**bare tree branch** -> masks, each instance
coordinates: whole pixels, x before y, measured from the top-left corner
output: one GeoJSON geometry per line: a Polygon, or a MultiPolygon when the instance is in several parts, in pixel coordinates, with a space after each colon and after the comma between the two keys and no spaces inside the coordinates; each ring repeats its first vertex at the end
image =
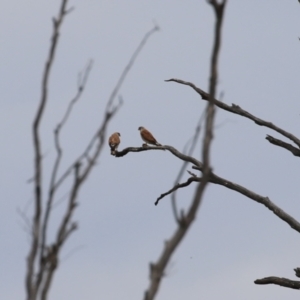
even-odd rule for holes
{"type": "Polygon", "coordinates": [[[77,206],[78,193],[81,186],[87,178],[96,162],[105,144],[106,133],[108,124],[118,111],[122,103],[120,96],[120,102],[114,105],[114,101],[125,79],[142,49],[145,44],[152,34],[158,30],[158,26],[155,26],[151,31],[147,32],[123,71],[111,95],[108,100],[103,120],[99,127],[81,155],[58,177],[59,167],[62,159],[63,151],[60,141],[60,132],[68,120],[74,106],[82,94],[85,88],[92,65],[90,61],[82,74],[78,77],[78,85],[77,94],[70,102],[62,119],[54,130],[54,143],[56,151],[56,156],[50,176],[50,181],[48,194],[45,208],[43,211],[42,186],[42,160],[41,139],[39,133],[39,128],[46,105],[48,99],[47,95],[50,72],[52,67],[57,46],[61,25],[65,16],[72,11],[73,8],[67,9],[67,0],[61,0],[61,5],[59,13],[57,17],[53,19],[53,30],[49,53],[45,66],[42,83],[42,93],[41,98],[33,124],[33,137],[35,160],[35,173],[33,179],[35,186],[35,197],[34,214],[32,228],[32,241],[27,260],[26,282],[27,300],[46,300],[48,295],[52,280],[59,263],[59,255],[63,245],[73,231],[77,229],[77,223],[72,221],[72,217],[77,206]],[[49,229],[49,221],[56,193],[61,184],[74,172],[74,181],[72,185],[67,206],[57,230],[57,236],[53,243],[47,242],[47,233],[49,229]]]}
{"type": "Polygon", "coordinates": [[[160,195],[157,199],[154,204],[157,205],[160,200],[166,196],[174,192],[180,188],[181,188],[185,187],[189,185],[193,182],[198,182],[200,181],[198,177],[191,177],[185,182],[180,184],[180,183],[177,184],[171,189],[167,192],[160,195]]]}
{"type": "MultiPolygon", "coordinates": [[[[70,102],[64,115],[62,119],[55,128],[54,133],[55,148],[57,153],[56,159],[54,163],[50,181],[50,185],[49,189],[47,202],[46,205],[44,218],[42,228],[41,241],[42,239],[41,243],[40,260],[44,254],[44,250],[47,236],[47,232],[48,222],[52,208],[54,195],[56,190],[54,187],[54,185],[61,160],[63,153],[62,148],[60,144],[60,133],[63,127],[67,121],[69,117],[73,107],[77,102],[80,98],[84,90],[92,67],[93,61],[89,61],[86,67],[83,72],[83,76],[79,75],[78,88],[77,92],[74,98],[70,102]]],[[[41,281],[42,272],[43,274],[43,269],[41,269],[38,276],[41,281]]]]}
{"type": "Polygon", "coordinates": [[[255,284],[262,285],[273,284],[289,288],[296,289],[300,290],[300,281],[294,281],[286,278],[272,277],[265,277],[267,278],[258,279],[254,281],[255,284]]]}
{"type": "Polygon", "coordinates": [[[106,111],[111,110],[113,102],[119,91],[128,73],[132,67],[136,59],[148,40],[151,36],[151,35],[160,30],[159,26],[158,25],[154,25],[154,26],[150,31],[146,33],[139,45],[133,54],[128,63],[124,69],[117,83],[110,96],[108,101],[106,111]]]}
{"type": "MultiPolygon", "coordinates": [[[[213,100],[215,105],[222,109],[227,111],[244,117],[249,119],[253,121],[258,125],[260,126],[264,126],[273,130],[279,133],[287,138],[291,140],[299,147],[300,147],[300,140],[295,136],[270,122],[265,121],[257,117],[242,109],[240,106],[233,104],[230,106],[214,98],[213,100]]],[[[165,80],[167,82],[174,82],[192,87],[201,97],[204,100],[209,100],[209,94],[205,92],[192,83],[179,79],[171,78],[173,79],[165,80]]]]}
{"type": "Polygon", "coordinates": [[[221,185],[229,189],[236,191],[253,200],[264,205],[265,206],[270,210],[277,216],[292,227],[294,229],[300,233],[300,223],[295,219],[288,214],[275,204],[267,197],[264,197],[249,190],[242,186],[227,180],[218,176],[213,173],[211,173],[210,182],[216,184],[221,185]]]}
{"type": "Polygon", "coordinates": [[[288,143],[284,142],[269,135],[268,134],[266,138],[271,144],[284,148],[289,151],[295,156],[300,157],[300,149],[299,149],[288,143]]]}
{"type": "Polygon", "coordinates": [[[42,165],[41,144],[39,132],[40,125],[47,101],[48,95],[48,84],[50,72],[52,67],[56,50],[59,37],[60,28],[66,13],[67,0],[63,0],[57,17],[53,19],[53,30],[50,48],[44,71],[42,82],[42,90],[40,102],[38,108],[33,124],[33,140],[35,157],[34,162],[34,169],[35,167],[34,175],[35,197],[35,209],[33,221],[32,236],[32,241],[31,248],[28,255],[27,260],[26,288],[27,292],[27,299],[31,300],[35,299],[38,287],[33,284],[34,278],[34,267],[37,256],[39,243],[40,227],[42,208],[42,165]]]}
{"type": "MultiPolygon", "coordinates": [[[[181,155],[184,159],[186,161],[192,162],[203,169],[203,178],[197,187],[191,204],[186,215],[181,217],[180,223],[169,241],[167,241],[161,255],[155,264],[150,264],[150,283],[148,288],[145,293],[144,300],[150,300],[154,299],[158,290],[167,265],[174,251],[178,246],[187,232],[194,220],[201,202],[203,193],[209,180],[210,170],[210,158],[209,160],[211,142],[213,137],[213,130],[214,114],[215,110],[213,101],[209,101],[206,111],[205,133],[202,150],[203,160],[203,165],[196,160],[188,156],[181,154],[175,149],[169,146],[164,146],[161,148],[165,148],[175,155],[181,155]]],[[[215,33],[215,37],[212,54],[210,78],[210,88],[209,88],[212,99],[214,98],[217,80],[217,69],[218,55],[220,46],[221,32],[224,8],[227,0],[223,0],[221,4],[211,3],[216,14],[215,33]]]]}
{"type": "MultiPolygon", "coordinates": [[[[235,191],[265,206],[273,212],[274,214],[287,223],[294,229],[300,233],[300,223],[295,219],[288,214],[275,204],[267,197],[262,196],[238,184],[232,182],[219,176],[212,172],[210,172],[209,181],[210,183],[221,185],[227,188],[235,191]]],[[[161,150],[165,149],[172,153],[173,155],[182,160],[193,164],[192,168],[203,172],[203,164],[199,161],[194,158],[181,153],[178,150],[171,146],[164,145],[160,147],[149,147],[145,148],[141,147],[139,148],[133,147],[129,147],[119,152],[116,152],[116,157],[122,157],[131,152],[141,152],[151,150],[161,150]]],[[[201,180],[197,177],[200,182],[201,180]]]]}
{"type": "Polygon", "coordinates": [[[126,155],[131,152],[141,152],[151,150],[167,150],[171,152],[174,155],[184,161],[192,163],[194,165],[202,168],[203,164],[198,160],[190,156],[183,154],[173,147],[172,146],[164,145],[162,146],[151,146],[143,147],[130,147],[126,148],[121,151],[116,151],[115,156],[116,157],[122,157],[126,155]]]}
{"type": "MultiPolygon", "coordinates": [[[[53,186],[54,190],[58,188],[64,180],[71,172],[76,163],[81,161],[84,158],[88,157],[90,151],[99,137],[103,142],[105,138],[105,132],[102,130],[107,123],[114,115],[119,109],[122,102],[119,102],[118,106],[113,106],[113,103],[126,77],[133,66],[139,54],[145,45],[148,40],[153,34],[159,30],[159,28],[156,24],[149,32],[147,32],[131,57],[128,63],[125,67],[121,75],[108,100],[105,112],[104,121],[103,123],[92,138],[90,142],[84,151],[66,171],[62,175],[53,186]]],[[[100,146],[99,153],[102,148],[100,146]]]]}

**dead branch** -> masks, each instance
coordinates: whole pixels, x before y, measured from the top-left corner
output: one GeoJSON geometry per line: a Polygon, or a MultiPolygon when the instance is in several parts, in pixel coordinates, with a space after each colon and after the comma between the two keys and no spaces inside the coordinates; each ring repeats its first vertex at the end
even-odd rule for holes
{"type": "Polygon", "coordinates": [[[34,149],[35,157],[35,174],[33,178],[35,186],[35,198],[34,215],[32,229],[32,242],[27,260],[26,288],[27,294],[27,300],[46,300],[55,271],[58,267],[60,250],[73,231],[77,229],[77,223],[72,221],[74,211],[77,206],[78,193],[81,186],[87,178],[96,162],[106,142],[105,138],[108,124],[120,108],[122,101],[114,105],[115,98],[134,63],[146,42],[153,33],[158,30],[157,26],[147,33],[130,59],[114,89],[108,100],[103,120],[83,152],[62,174],[58,179],[59,168],[63,153],[63,151],[60,141],[60,132],[68,120],[74,106],[82,94],[85,88],[91,68],[93,62],[90,62],[78,79],[78,83],[77,92],[75,96],[70,102],[62,119],[54,130],[54,143],[56,152],[56,156],[50,176],[50,181],[48,194],[44,211],[42,205],[43,201],[42,196],[42,172],[41,139],[39,133],[39,128],[46,105],[47,101],[48,81],[53,63],[61,25],[64,18],[72,9],[67,9],[67,0],[62,0],[58,17],[53,19],[53,31],[48,58],[45,65],[42,83],[42,94],[35,119],[33,125],[34,149]],[[53,243],[47,242],[47,235],[50,217],[53,206],[55,195],[61,185],[73,172],[74,180],[69,194],[67,206],[57,230],[57,236],[53,243]]]}
{"type": "Polygon", "coordinates": [[[157,205],[160,200],[166,196],[174,192],[180,188],[181,188],[185,187],[189,185],[193,182],[198,182],[200,181],[198,177],[191,177],[185,182],[180,184],[180,183],[177,184],[171,189],[167,192],[160,195],[157,199],[154,204],[157,205]]]}
{"type": "MultiPolygon", "coordinates": [[[[83,72],[83,76],[79,75],[79,79],[78,83],[77,92],[73,99],[71,100],[63,117],[56,127],[54,131],[54,140],[55,148],[57,153],[53,168],[51,175],[49,190],[48,194],[48,198],[46,202],[46,206],[43,220],[42,231],[41,239],[42,239],[41,243],[40,260],[44,254],[44,250],[47,237],[47,230],[50,214],[52,210],[53,205],[53,201],[56,190],[54,187],[54,185],[61,160],[62,158],[63,152],[62,148],[60,144],[60,133],[63,127],[67,121],[71,113],[73,106],[77,103],[81,96],[84,90],[92,67],[93,61],[89,61],[86,67],[83,72]]],[[[38,278],[40,277],[40,281],[43,272],[42,268],[39,273],[38,278]]]]}
{"type": "Polygon", "coordinates": [[[271,144],[284,148],[289,151],[295,156],[296,156],[300,157],[300,150],[292,145],[288,143],[284,142],[269,135],[268,134],[266,138],[271,144]]]}
{"type": "Polygon", "coordinates": [[[300,223],[271,201],[268,197],[264,197],[249,190],[242,186],[227,180],[214,174],[215,173],[211,173],[211,175],[210,182],[216,184],[221,185],[229,189],[236,191],[253,200],[265,206],[270,210],[277,216],[292,227],[292,228],[300,233],[300,223]]]}
{"type": "MultiPolygon", "coordinates": [[[[187,232],[194,220],[201,202],[203,193],[209,180],[210,170],[210,158],[209,160],[211,143],[213,136],[213,127],[215,110],[213,101],[209,101],[206,111],[205,131],[202,151],[203,161],[203,165],[198,161],[180,153],[175,148],[168,146],[162,146],[175,155],[180,155],[184,160],[195,164],[199,167],[201,166],[203,170],[203,178],[197,187],[191,204],[185,216],[183,213],[181,219],[175,232],[169,241],[167,241],[161,255],[155,264],[150,264],[150,283],[148,288],[145,293],[144,298],[146,300],[153,300],[158,290],[167,265],[174,251],[178,246],[187,232]]],[[[217,68],[218,56],[220,45],[223,14],[226,2],[226,0],[224,0],[219,4],[214,2],[210,2],[213,7],[216,14],[215,33],[215,37],[212,54],[210,78],[210,88],[209,88],[212,99],[214,98],[217,80],[217,68]]]]}
{"type": "Polygon", "coordinates": [[[48,97],[48,84],[50,72],[52,67],[59,37],[60,28],[66,14],[67,0],[62,0],[60,9],[57,18],[53,18],[53,30],[50,48],[44,71],[42,82],[42,90],[41,97],[36,115],[33,124],[33,133],[34,155],[35,156],[34,163],[34,175],[35,197],[34,213],[32,231],[32,238],[31,247],[27,259],[27,268],[26,281],[27,299],[31,300],[35,299],[37,293],[38,287],[33,284],[34,280],[34,267],[37,256],[40,237],[40,233],[42,206],[42,167],[41,144],[39,132],[41,120],[44,112],[48,97]]]}
{"type": "Polygon", "coordinates": [[[296,289],[300,290],[300,281],[294,281],[286,278],[272,277],[265,277],[267,278],[258,279],[254,281],[255,284],[262,285],[273,284],[289,288],[296,289]]]}
{"type": "Polygon", "coordinates": [[[116,151],[115,157],[122,157],[126,155],[131,152],[140,152],[152,150],[166,150],[170,151],[173,155],[179,158],[184,161],[192,163],[194,165],[202,168],[203,164],[201,162],[194,158],[190,156],[184,154],[178,151],[178,150],[171,146],[165,145],[161,146],[157,146],[153,147],[151,146],[144,147],[130,147],[126,148],[121,151],[116,151]]]}
{"type": "MultiPolygon", "coordinates": [[[[230,106],[214,98],[213,100],[215,105],[220,108],[229,112],[242,116],[251,120],[255,122],[257,125],[266,127],[271,129],[279,133],[287,138],[291,140],[299,147],[300,147],[300,140],[295,136],[270,122],[264,121],[264,120],[257,117],[242,109],[240,106],[233,104],[230,106]]],[[[209,99],[209,94],[205,92],[192,83],[179,79],[171,78],[173,79],[165,80],[167,82],[174,82],[192,87],[201,97],[204,100],[208,101],[209,99]]]]}
{"type": "MultiPolygon", "coordinates": [[[[96,132],[92,138],[88,145],[81,155],[71,164],[56,182],[53,186],[54,189],[57,189],[69,175],[77,162],[81,162],[85,158],[87,158],[90,154],[91,149],[93,148],[97,140],[100,138],[102,144],[105,139],[105,131],[103,130],[108,122],[115,114],[118,110],[122,104],[122,100],[118,102],[120,103],[114,106],[113,103],[126,77],[133,66],[138,56],[148,40],[153,34],[159,30],[159,28],[156,24],[149,32],[147,32],[140,43],[122,72],[121,75],[108,100],[104,116],[104,121],[100,127],[96,132]]],[[[99,150],[100,151],[95,151],[101,153],[102,145],[99,150]]],[[[93,160],[94,164],[96,160],[93,160]]]]}
{"type": "MultiPolygon", "coordinates": [[[[235,191],[265,206],[273,212],[277,216],[285,222],[287,223],[294,229],[300,233],[300,223],[295,219],[288,214],[275,204],[267,197],[262,196],[240,185],[223,178],[210,171],[209,182],[211,183],[221,185],[227,188],[235,191]]],[[[182,160],[193,164],[192,168],[203,172],[203,164],[199,161],[192,157],[182,154],[178,150],[171,146],[165,145],[161,147],[149,147],[145,148],[141,147],[140,148],[134,147],[129,147],[119,152],[116,152],[116,157],[122,157],[126,155],[130,152],[141,152],[151,150],[161,150],[165,149],[172,153],[173,155],[182,160]]],[[[200,181],[199,177],[196,178],[200,181]]]]}
{"type": "Polygon", "coordinates": [[[143,38],[124,69],[116,85],[111,94],[107,103],[107,107],[106,109],[107,111],[111,110],[111,105],[112,107],[113,102],[117,95],[128,73],[134,64],[135,61],[148,40],[151,36],[151,35],[160,30],[159,26],[158,25],[154,25],[154,27],[148,32],[147,32],[143,38]]]}

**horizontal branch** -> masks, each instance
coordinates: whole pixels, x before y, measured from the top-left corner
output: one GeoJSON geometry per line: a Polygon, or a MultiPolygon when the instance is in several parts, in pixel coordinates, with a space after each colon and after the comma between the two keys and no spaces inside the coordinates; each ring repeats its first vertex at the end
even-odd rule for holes
{"type": "Polygon", "coordinates": [[[264,285],[269,284],[273,284],[289,288],[296,289],[300,290],[300,281],[294,281],[286,278],[272,277],[265,277],[267,278],[258,279],[254,281],[255,284],[264,285]]]}
{"type": "Polygon", "coordinates": [[[141,152],[151,150],[166,150],[170,151],[173,155],[184,161],[189,162],[200,168],[202,167],[202,163],[196,159],[190,156],[183,154],[173,147],[172,146],[164,145],[163,146],[149,147],[150,146],[140,147],[130,147],[126,148],[121,151],[116,151],[115,156],[116,157],[122,157],[126,155],[130,152],[141,152]]]}
{"type": "MultiPolygon", "coordinates": [[[[215,105],[222,109],[230,112],[247,118],[255,122],[257,125],[266,127],[271,129],[279,133],[287,138],[291,140],[299,147],[300,147],[300,141],[297,137],[286,131],[277,126],[272,123],[259,118],[242,109],[240,106],[233,104],[230,106],[216,99],[213,100],[215,105]]],[[[209,101],[210,98],[208,93],[205,92],[192,83],[178,79],[177,79],[171,78],[173,79],[165,80],[167,82],[174,82],[192,87],[201,97],[204,100],[209,101]]]]}
{"type": "Polygon", "coordinates": [[[288,143],[284,142],[269,135],[268,134],[266,138],[271,144],[284,148],[289,151],[295,156],[296,156],[300,157],[300,149],[299,149],[288,143]]]}
{"type": "MultiPolygon", "coordinates": [[[[274,214],[287,223],[295,230],[300,233],[300,223],[295,219],[271,201],[268,197],[264,197],[242,186],[218,176],[212,172],[210,174],[209,182],[216,184],[221,185],[227,188],[235,191],[265,206],[273,212],[274,214]]],[[[130,147],[126,148],[119,152],[116,152],[116,157],[122,157],[126,155],[130,152],[139,152],[151,150],[167,150],[171,152],[175,156],[184,161],[190,162],[195,165],[191,167],[197,170],[202,171],[203,165],[200,161],[190,156],[185,155],[179,152],[178,150],[171,146],[164,145],[160,147],[130,147]]]]}

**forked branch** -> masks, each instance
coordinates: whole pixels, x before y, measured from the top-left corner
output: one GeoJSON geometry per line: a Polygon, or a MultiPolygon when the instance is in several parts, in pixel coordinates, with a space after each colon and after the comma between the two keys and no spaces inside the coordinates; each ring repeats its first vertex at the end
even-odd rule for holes
{"type": "MultiPolygon", "coordinates": [[[[144,300],[154,300],[158,290],[167,265],[174,251],[178,246],[187,232],[194,220],[201,202],[203,193],[209,180],[210,168],[210,150],[213,134],[214,114],[215,110],[213,101],[209,101],[206,111],[205,130],[202,150],[203,164],[197,160],[181,153],[171,146],[162,146],[176,156],[180,156],[185,161],[190,162],[203,169],[203,177],[196,189],[194,197],[186,214],[182,214],[181,218],[177,225],[179,225],[171,237],[165,244],[165,246],[157,262],[150,264],[150,284],[144,295],[144,300]]],[[[216,14],[215,31],[214,40],[211,63],[210,81],[210,85],[209,89],[212,97],[214,97],[217,80],[217,64],[220,45],[223,14],[226,2],[226,0],[224,0],[219,4],[212,1],[211,4],[216,14]]]]}
{"type": "Polygon", "coordinates": [[[81,155],[59,176],[59,168],[62,158],[63,152],[63,148],[60,141],[60,133],[62,129],[67,122],[70,115],[75,104],[79,99],[85,88],[91,68],[92,62],[89,63],[79,78],[76,96],[70,102],[62,119],[54,131],[54,144],[56,152],[56,156],[50,176],[49,190],[45,204],[45,209],[43,209],[42,166],[42,154],[41,138],[39,132],[41,122],[46,106],[48,99],[48,85],[50,73],[53,64],[62,22],[64,18],[73,8],[67,9],[67,0],[61,0],[61,6],[57,17],[53,19],[53,30],[48,57],[44,69],[42,81],[42,92],[36,115],[33,124],[34,162],[34,175],[33,179],[35,187],[35,192],[34,215],[32,225],[32,240],[27,260],[26,283],[27,300],[46,300],[55,271],[59,264],[60,252],[64,244],[73,231],[77,229],[77,223],[72,220],[73,215],[77,204],[78,193],[82,185],[88,177],[106,143],[106,134],[108,125],[119,109],[123,101],[115,104],[115,99],[125,79],[146,42],[152,34],[158,30],[158,26],[147,32],[123,71],[110,97],[109,97],[103,119],[92,138],[85,148],[81,155]],[[49,230],[49,222],[56,193],[65,180],[74,173],[74,178],[69,195],[65,211],[63,211],[61,220],[57,225],[57,235],[53,242],[47,241],[47,234],[49,230]]]}
{"type": "Polygon", "coordinates": [[[28,300],[33,300],[37,297],[38,287],[34,282],[35,280],[35,271],[34,269],[38,253],[38,249],[40,241],[41,215],[42,213],[42,195],[43,191],[42,186],[42,154],[40,136],[39,130],[41,121],[46,105],[48,98],[48,84],[51,68],[53,64],[55,54],[60,33],[60,29],[65,16],[68,12],[66,7],[68,0],[63,0],[57,17],[53,19],[53,30],[50,47],[47,60],[45,66],[42,80],[41,93],[41,97],[33,124],[33,128],[34,162],[34,188],[35,192],[34,209],[34,214],[32,228],[32,238],[30,250],[27,259],[26,287],[27,297],[28,300]]]}

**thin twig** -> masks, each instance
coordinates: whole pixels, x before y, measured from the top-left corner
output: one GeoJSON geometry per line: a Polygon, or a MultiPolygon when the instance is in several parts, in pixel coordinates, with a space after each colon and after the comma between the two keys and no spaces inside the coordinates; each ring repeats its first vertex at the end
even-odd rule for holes
{"type": "Polygon", "coordinates": [[[84,90],[92,67],[93,62],[91,59],[88,63],[83,72],[83,76],[79,76],[79,79],[77,92],[73,99],[71,100],[63,117],[61,121],[57,125],[54,131],[54,137],[55,147],[57,154],[53,167],[51,175],[49,191],[48,196],[42,228],[42,232],[41,239],[42,239],[41,246],[41,250],[40,252],[41,258],[44,254],[44,250],[47,238],[47,231],[48,223],[50,215],[52,208],[53,201],[56,189],[55,190],[54,185],[61,160],[63,153],[62,148],[60,144],[60,133],[63,127],[67,121],[71,113],[73,106],[77,103],[81,96],[84,90]]]}
{"type": "Polygon", "coordinates": [[[53,186],[54,189],[57,189],[65,179],[68,177],[76,163],[81,161],[84,158],[88,156],[91,149],[92,149],[99,137],[104,140],[106,135],[103,129],[108,122],[115,114],[118,110],[122,104],[121,100],[117,106],[113,105],[115,99],[122,86],[123,83],[126,77],[133,66],[138,56],[148,40],[152,35],[153,33],[158,32],[159,28],[156,24],[149,32],[147,32],[140,43],[122,72],[121,75],[108,100],[104,116],[104,121],[100,127],[96,132],[92,138],[88,145],[84,151],[71,165],[61,176],[53,186]]]}
{"type": "Polygon", "coordinates": [[[148,32],[146,33],[135,51],[123,71],[116,85],[111,94],[107,103],[107,107],[106,109],[107,111],[111,110],[113,102],[119,91],[128,73],[134,64],[135,61],[148,40],[151,36],[151,35],[160,30],[159,26],[155,24],[153,28],[148,32]]]}
{"type": "Polygon", "coordinates": [[[157,199],[154,204],[157,205],[160,200],[166,196],[174,192],[180,188],[181,188],[185,187],[189,185],[193,182],[198,182],[200,181],[198,177],[190,177],[186,182],[179,184],[181,183],[176,184],[173,188],[166,192],[160,195],[157,199]]]}
{"type": "Polygon", "coordinates": [[[269,135],[268,134],[266,138],[271,144],[284,148],[289,151],[295,156],[300,157],[300,149],[297,148],[292,145],[281,140],[275,138],[269,135]]]}

